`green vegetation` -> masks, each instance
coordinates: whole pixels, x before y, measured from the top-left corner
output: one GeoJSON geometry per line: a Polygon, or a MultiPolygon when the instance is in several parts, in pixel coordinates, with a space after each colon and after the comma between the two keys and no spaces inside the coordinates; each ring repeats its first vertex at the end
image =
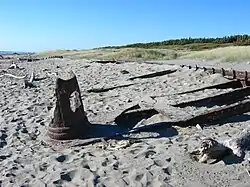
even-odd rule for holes
{"type": "Polygon", "coordinates": [[[187,53],[179,51],[167,49],[151,49],[129,48],[124,48],[122,49],[106,49],[84,50],[77,50],[79,51],[71,50],[73,51],[67,50],[63,50],[49,51],[36,54],[34,56],[38,57],[49,56],[58,56],[60,55],[74,59],[97,59],[106,60],[110,59],[123,60],[154,60],[165,59],[163,60],[175,59],[182,55],[187,53]]]}
{"type": "Polygon", "coordinates": [[[234,35],[230,36],[227,36],[219,38],[188,38],[169,40],[159,42],[139,43],[131,44],[123,46],[108,46],[103,48],[141,48],[150,49],[155,48],[166,49],[189,50],[196,51],[198,50],[211,49],[219,47],[234,46],[239,46],[250,45],[250,35],[234,35]]]}
{"type": "Polygon", "coordinates": [[[49,51],[36,54],[34,56],[38,57],[47,56],[57,56],[61,55],[73,59],[83,59],[94,60],[92,59],[108,60],[112,59],[121,60],[142,61],[149,60],[159,60],[182,59],[188,59],[211,60],[216,60],[233,62],[240,61],[246,61],[250,60],[250,45],[250,36],[248,35],[236,35],[232,36],[218,38],[191,38],[162,41],[162,42],[139,43],[122,46],[110,46],[96,49],[86,50],[61,50],[49,51]]]}
{"type": "Polygon", "coordinates": [[[187,54],[180,57],[182,59],[190,59],[209,60],[218,60],[224,62],[237,62],[246,61],[250,60],[250,46],[232,46],[230,47],[218,48],[210,50],[198,51],[187,54]]]}

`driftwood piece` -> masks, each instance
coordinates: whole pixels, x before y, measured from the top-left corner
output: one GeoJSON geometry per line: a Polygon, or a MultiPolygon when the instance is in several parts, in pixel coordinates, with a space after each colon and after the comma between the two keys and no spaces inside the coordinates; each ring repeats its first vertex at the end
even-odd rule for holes
{"type": "Polygon", "coordinates": [[[82,103],[80,91],[78,83],[75,74],[72,72],[69,73],[70,77],[66,80],[60,79],[62,78],[57,78],[56,83],[56,105],[53,118],[51,123],[48,128],[48,134],[52,139],[63,140],[77,138],[86,134],[88,130],[90,124],[84,111],[83,103],[82,103]]]}
{"type": "Polygon", "coordinates": [[[32,72],[29,80],[25,79],[24,82],[24,87],[27,88],[29,87],[30,88],[36,87],[35,83],[34,85],[33,82],[35,78],[35,76],[34,72],[32,72]]]}
{"type": "Polygon", "coordinates": [[[16,65],[18,64],[13,63],[7,68],[10,69],[18,69],[20,68],[16,65]]]}
{"type": "Polygon", "coordinates": [[[242,88],[231,91],[226,93],[220,94],[213,96],[200,99],[186,102],[184,102],[173,105],[175,107],[180,107],[182,108],[188,106],[204,106],[204,104],[208,105],[215,104],[217,105],[230,104],[234,103],[240,100],[243,100],[246,96],[250,95],[250,87],[244,87],[246,88],[242,88]]]}
{"type": "Polygon", "coordinates": [[[6,73],[2,75],[0,75],[0,78],[6,76],[18,79],[24,79],[26,76],[27,75],[23,76],[17,76],[12,74],[6,73]]]}
{"type": "Polygon", "coordinates": [[[156,72],[143,75],[132,77],[127,80],[141,79],[146,78],[151,78],[165,75],[173,73],[177,71],[176,69],[172,70],[167,70],[156,72]]]}
{"type": "Polygon", "coordinates": [[[94,93],[98,93],[105,92],[116,89],[116,88],[120,88],[127,87],[134,85],[134,83],[130,83],[128,84],[118,85],[116,86],[104,88],[95,88],[87,90],[87,92],[92,93],[90,92],[94,93]]]}
{"type": "Polygon", "coordinates": [[[217,162],[225,158],[226,156],[233,155],[237,157],[243,161],[245,156],[245,151],[250,149],[250,126],[247,127],[247,128],[240,132],[232,138],[224,141],[220,142],[212,138],[205,138],[202,140],[198,150],[195,150],[190,153],[193,158],[197,161],[203,163],[207,163],[212,164],[217,162]]]}
{"type": "Polygon", "coordinates": [[[222,89],[235,88],[233,89],[237,88],[241,88],[243,87],[241,81],[239,80],[235,80],[227,82],[214,85],[205,87],[192,90],[178,93],[176,94],[180,95],[190,93],[192,93],[205,90],[208,89],[222,89]]]}

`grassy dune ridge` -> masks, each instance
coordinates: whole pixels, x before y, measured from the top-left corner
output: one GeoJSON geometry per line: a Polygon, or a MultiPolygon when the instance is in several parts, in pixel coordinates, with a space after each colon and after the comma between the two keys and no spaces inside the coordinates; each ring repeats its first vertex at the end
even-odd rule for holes
{"type": "Polygon", "coordinates": [[[250,61],[250,46],[231,46],[227,47],[223,47],[198,51],[193,51],[170,49],[155,49],[133,48],[122,48],[118,49],[114,48],[108,48],[85,50],[62,50],[48,51],[40,53],[33,55],[37,57],[47,56],[62,55],[69,58],[76,59],[97,59],[106,60],[110,59],[123,60],[139,60],[137,61],[146,60],[160,60],[183,59],[187,59],[210,60],[217,60],[225,62],[235,62],[250,61]]]}
{"type": "Polygon", "coordinates": [[[236,62],[249,61],[250,59],[250,46],[230,46],[232,47],[217,48],[209,50],[200,51],[192,52],[186,55],[179,57],[182,59],[194,59],[213,60],[218,60],[224,62],[236,62]]]}
{"type": "Polygon", "coordinates": [[[34,55],[34,56],[39,57],[47,56],[62,55],[66,57],[67,57],[75,59],[101,59],[106,60],[110,59],[123,60],[157,60],[161,59],[166,60],[175,59],[184,54],[184,52],[171,49],[151,49],[131,48],[115,49],[111,48],[113,49],[103,49],[81,50],[59,50],[42,52],[34,55]]]}

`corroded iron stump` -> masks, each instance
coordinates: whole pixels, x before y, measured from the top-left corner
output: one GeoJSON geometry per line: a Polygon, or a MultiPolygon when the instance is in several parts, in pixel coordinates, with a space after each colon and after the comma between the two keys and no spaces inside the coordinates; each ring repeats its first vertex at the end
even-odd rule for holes
{"type": "Polygon", "coordinates": [[[80,91],[78,83],[75,74],[71,71],[68,78],[64,80],[58,77],[56,83],[56,88],[55,92],[57,101],[56,102],[56,106],[54,112],[54,116],[51,123],[48,128],[48,134],[50,138],[58,140],[67,140],[77,138],[84,136],[87,132],[90,124],[84,111],[83,103],[82,103],[80,91]]]}

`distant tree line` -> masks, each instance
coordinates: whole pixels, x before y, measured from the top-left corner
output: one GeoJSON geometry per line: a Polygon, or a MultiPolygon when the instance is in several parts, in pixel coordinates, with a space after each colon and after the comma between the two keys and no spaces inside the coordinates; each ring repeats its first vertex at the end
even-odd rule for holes
{"type": "Polygon", "coordinates": [[[234,35],[230,36],[221,37],[213,38],[193,38],[189,37],[189,38],[176,39],[168,40],[160,42],[139,43],[138,43],[121,46],[110,46],[104,48],[160,48],[166,46],[180,45],[195,44],[209,43],[212,44],[229,44],[241,46],[248,45],[250,45],[250,35],[234,35]]]}

